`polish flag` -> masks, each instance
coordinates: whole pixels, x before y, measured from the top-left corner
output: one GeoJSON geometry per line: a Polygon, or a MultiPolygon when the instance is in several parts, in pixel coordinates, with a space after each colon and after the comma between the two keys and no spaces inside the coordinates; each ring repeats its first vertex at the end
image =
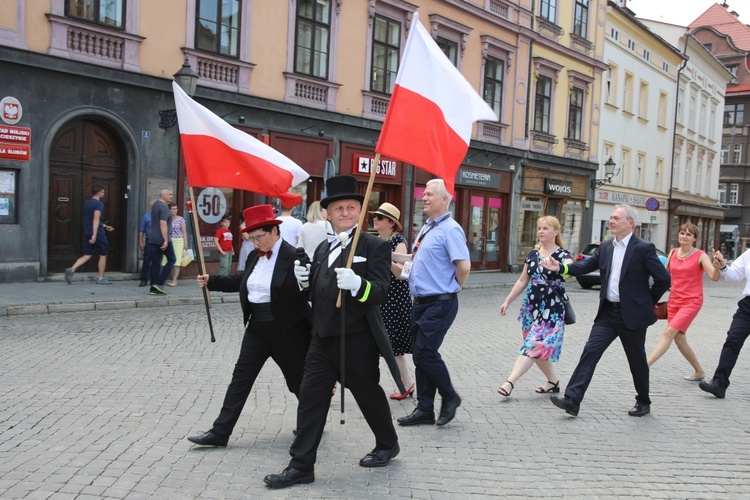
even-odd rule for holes
{"type": "Polygon", "coordinates": [[[473,124],[476,120],[499,121],[494,112],[446,56],[419,21],[419,15],[415,13],[386,116],[375,151],[382,154],[414,165],[443,179],[449,192],[453,193],[456,173],[468,150],[473,124]]]}
{"type": "Polygon", "coordinates": [[[189,186],[234,188],[279,198],[284,206],[290,207],[302,202],[302,197],[289,192],[290,188],[308,179],[310,175],[293,161],[257,139],[233,127],[215,114],[189,97],[174,81],[173,88],[181,140],[189,186]]]}

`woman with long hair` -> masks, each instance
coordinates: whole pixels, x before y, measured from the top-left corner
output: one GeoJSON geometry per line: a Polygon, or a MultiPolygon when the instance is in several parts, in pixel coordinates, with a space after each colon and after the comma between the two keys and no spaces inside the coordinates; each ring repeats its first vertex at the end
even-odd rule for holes
{"type": "Polygon", "coordinates": [[[543,216],[537,220],[537,233],[538,243],[527,256],[520,276],[500,308],[499,313],[504,317],[510,304],[525,290],[525,296],[518,318],[522,325],[523,343],[510,375],[497,391],[504,397],[509,397],[518,379],[530,369],[533,364],[537,365],[546,377],[546,383],[535,390],[538,393],[556,393],[560,391],[559,380],[556,375],[552,363],[558,360],[561,352],[565,323],[565,308],[561,297],[567,300],[565,292],[565,281],[561,274],[543,268],[540,264],[543,259],[550,257],[565,264],[573,262],[570,252],[564,249],[564,244],[560,235],[561,225],[557,218],[550,216],[543,216]]]}
{"type": "Polygon", "coordinates": [[[670,293],[667,303],[667,326],[661,338],[654,347],[647,361],[650,367],[669,349],[673,340],[680,352],[693,367],[693,373],[683,377],[689,381],[699,381],[705,379],[705,373],[686,339],[686,331],[701,309],[703,302],[703,276],[704,272],[712,281],[718,281],[721,273],[712,263],[712,258],[702,250],[697,249],[694,245],[699,235],[697,225],[686,223],[680,226],[678,235],[679,247],[672,249],[667,260],[666,267],[672,278],[670,293]]]}
{"type": "Polygon", "coordinates": [[[304,223],[298,237],[297,246],[304,248],[309,258],[312,259],[315,250],[320,243],[326,239],[327,233],[332,231],[328,222],[326,210],[321,207],[319,201],[314,201],[310,206],[307,213],[307,222],[304,223]]]}

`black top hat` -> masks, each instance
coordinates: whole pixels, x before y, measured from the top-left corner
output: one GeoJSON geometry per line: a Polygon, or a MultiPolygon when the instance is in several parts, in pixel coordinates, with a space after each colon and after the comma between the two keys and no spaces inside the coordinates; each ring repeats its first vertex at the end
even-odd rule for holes
{"type": "Polygon", "coordinates": [[[332,202],[347,199],[353,199],[362,204],[365,197],[357,192],[357,180],[354,176],[348,175],[340,175],[329,178],[326,182],[326,190],[327,196],[320,201],[321,208],[326,208],[332,202]]]}

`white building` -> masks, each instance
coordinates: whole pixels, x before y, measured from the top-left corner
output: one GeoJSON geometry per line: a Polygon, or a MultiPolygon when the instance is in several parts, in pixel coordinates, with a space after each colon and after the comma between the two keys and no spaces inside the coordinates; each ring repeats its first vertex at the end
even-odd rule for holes
{"type": "Polygon", "coordinates": [[[636,19],[632,12],[610,1],[608,5],[605,32],[604,59],[609,68],[603,77],[602,110],[599,136],[603,163],[610,158],[616,163],[614,175],[608,178],[603,164],[597,176],[599,186],[594,186],[594,208],[591,239],[596,242],[609,237],[608,220],[615,205],[624,203],[634,206],[638,211],[640,227],[636,231],[641,237],[654,242],[658,248],[666,249],[668,236],[670,171],[674,130],[675,96],[679,69],[684,59],[679,51],[636,19]]]}
{"type": "Polygon", "coordinates": [[[723,209],[717,206],[721,157],[723,111],[726,86],[733,76],[710,51],[689,32],[687,27],[649,20],[640,20],[647,26],[681,51],[687,59],[679,74],[678,102],[676,112],[674,146],[669,211],[670,217],[669,246],[677,246],[677,230],[682,223],[691,222],[699,227],[699,239],[697,246],[705,250],[717,247],[720,225],[724,217],[723,209]]]}

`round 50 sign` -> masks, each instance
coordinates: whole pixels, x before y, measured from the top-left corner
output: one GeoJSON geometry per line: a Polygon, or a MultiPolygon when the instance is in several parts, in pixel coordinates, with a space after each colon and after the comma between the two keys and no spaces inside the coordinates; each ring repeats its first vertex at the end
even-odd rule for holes
{"type": "Polygon", "coordinates": [[[222,216],[226,213],[227,207],[226,198],[221,190],[217,188],[206,188],[198,195],[197,208],[198,214],[201,220],[208,224],[214,224],[220,221],[222,216]]]}

